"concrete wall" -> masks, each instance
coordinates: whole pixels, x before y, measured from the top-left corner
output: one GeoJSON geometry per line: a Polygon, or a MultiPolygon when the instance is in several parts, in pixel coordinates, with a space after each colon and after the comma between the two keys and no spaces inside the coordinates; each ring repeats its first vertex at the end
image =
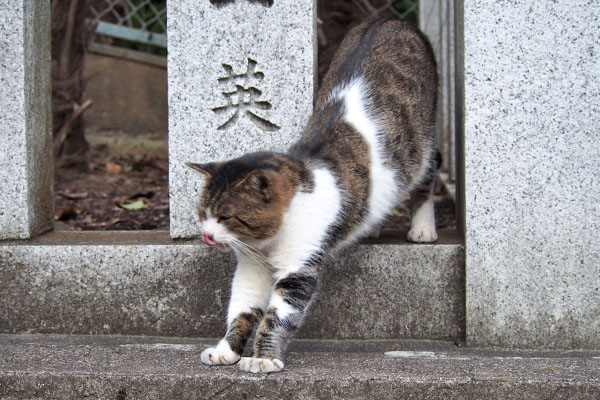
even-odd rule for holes
{"type": "Polygon", "coordinates": [[[0,0],[0,47],[3,51],[0,66],[0,239],[27,238],[52,228],[54,214],[52,196],[53,174],[52,144],[50,60],[50,6],[48,1],[23,0],[19,1],[0,0]]]}
{"type": "Polygon", "coordinates": [[[457,16],[463,18],[459,26],[464,42],[457,52],[465,81],[459,84],[459,94],[464,93],[464,107],[459,120],[464,122],[464,159],[466,260],[467,338],[469,344],[537,348],[600,348],[600,168],[600,40],[600,2],[593,0],[520,2],[472,0],[457,2],[457,16]]]}
{"type": "Polygon", "coordinates": [[[166,138],[168,127],[167,81],[166,58],[148,55],[144,53],[110,46],[94,44],[91,51],[85,54],[82,78],[85,83],[84,99],[94,100],[93,106],[83,114],[86,128],[86,136],[92,135],[94,131],[120,131],[135,135],[151,135],[166,138]],[[160,60],[164,61],[163,66],[159,65],[160,60]],[[139,54],[138,60],[132,57],[139,54]],[[113,54],[106,50],[113,50],[113,54]],[[141,58],[145,57],[148,61],[141,58]]]}

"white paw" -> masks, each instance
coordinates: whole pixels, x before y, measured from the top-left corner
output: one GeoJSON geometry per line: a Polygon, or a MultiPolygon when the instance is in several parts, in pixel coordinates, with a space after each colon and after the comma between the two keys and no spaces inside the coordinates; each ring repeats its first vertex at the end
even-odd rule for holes
{"type": "Polygon", "coordinates": [[[221,342],[215,347],[211,347],[204,350],[201,354],[201,359],[202,363],[212,366],[217,365],[228,365],[235,364],[240,359],[240,355],[232,351],[229,346],[226,342],[221,342]]]}
{"type": "Polygon", "coordinates": [[[257,373],[270,373],[279,372],[284,369],[284,364],[281,360],[277,359],[260,358],[246,357],[242,357],[239,363],[239,369],[246,372],[257,373]]]}
{"type": "Polygon", "coordinates": [[[430,243],[435,242],[438,238],[435,228],[426,227],[422,226],[412,227],[408,233],[407,237],[409,241],[413,242],[422,243],[430,243]]]}

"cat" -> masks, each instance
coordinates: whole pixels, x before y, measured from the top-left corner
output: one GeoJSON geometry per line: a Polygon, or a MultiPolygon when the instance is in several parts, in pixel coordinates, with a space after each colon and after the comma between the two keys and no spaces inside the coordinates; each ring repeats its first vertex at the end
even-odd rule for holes
{"type": "Polygon", "coordinates": [[[415,242],[433,242],[437,240],[432,195],[432,184],[439,157],[436,146],[435,122],[437,95],[436,63],[430,44],[422,33],[409,22],[397,20],[379,20],[357,26],[346,36],[335,55],[317,96],[315,108],[302,137],[287,153],[257,152],[227,161],[187,165],[207,176],[198,207],[203,243],[236,253],[238,263],[233,280],[225,336],[217,345],[202,351],[201,362],[210,365],[238,364],[241,370],[256,373],[271,373],[283,370],[286,346],[301,324],[319,283],[319,267],[324,257],[364,237],[377,228],[405,196],[410,195],[413,211],[408,240],[415,242]],[[241,357],[245,344],[256,328],[252,357],[241,357]]]}

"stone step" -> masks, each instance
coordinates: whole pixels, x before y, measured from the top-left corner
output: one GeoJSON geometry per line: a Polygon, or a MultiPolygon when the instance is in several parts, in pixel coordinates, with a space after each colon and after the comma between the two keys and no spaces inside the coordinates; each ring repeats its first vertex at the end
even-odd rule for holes
{"type": "MultiPolygon", "coordinates": [[[[234,269],[234,257],[203,245],[196,240],[173,241],[165,230],[140,232],[53,232],[32,240],[0,242],[0,333],[126,334],[189,337],[217,337],[223,334],[231,279],[234,269]]],[[[321,290],[299,335],[304,338],[365,339],[408,338],[444,339],[464,337],[464,250],[457,236],[441,232],[439,244],[418,245],[405,243],[406,233],[386,232],[378,239],[355,246],[324,266],[321,290]]]]}
{"type": "Polygon", "coordinates": [[[478,399],[487,398],[512,399],[600,399],[600,351],[518,351],[460,348],[449,342],[419,341],[296,341],[292,343],[284,372],[267,376],[240,372],[236,366],[208,367],[200,363],[200,351],[216,341],[208,339],[190,339],[155,337],[42,335],[0,335],[0,399],[67,399],[84,398],[107,399],[194,399],[209,398],[246,399],[250,398],[275,399],[478,399]]]}

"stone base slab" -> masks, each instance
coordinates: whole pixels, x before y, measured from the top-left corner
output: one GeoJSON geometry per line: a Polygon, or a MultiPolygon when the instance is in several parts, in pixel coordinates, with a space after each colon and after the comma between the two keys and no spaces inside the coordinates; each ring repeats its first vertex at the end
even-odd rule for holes
{"type": "MultiPolygon", "coordinates": [[[[0,241],[0,333],[127,334],[190,337],[218,337],[224,333],[226,311],[235,261],[233,256],[202,245],[197,240],[173,241],[166,230],[142,232],[54,232],[29,241],[0,241]]],[[[398,244],[398,240],[385,235],[375,242],[355,246],[324,266],[321,290],[299,335],[304,338],[373,339],[396,338],[462,338],[464,334],[464,301],[463,248],[455,237],[442,234],[439,245],[398,244]]]]}

